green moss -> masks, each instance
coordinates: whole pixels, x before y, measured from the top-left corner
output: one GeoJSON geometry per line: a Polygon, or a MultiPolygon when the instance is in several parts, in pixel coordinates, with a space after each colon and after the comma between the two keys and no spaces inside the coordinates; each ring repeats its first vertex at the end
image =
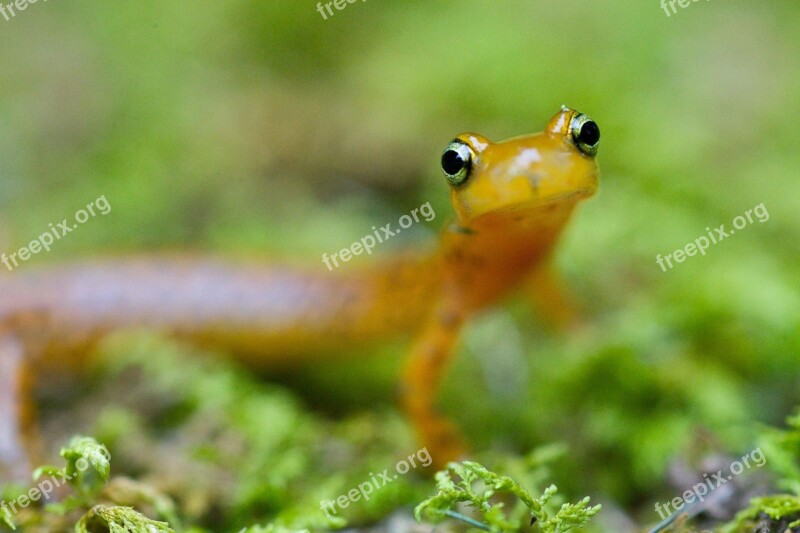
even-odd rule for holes
{"type": "Polygon", "coordinates": [[[751,499],[748,507],[737,514],[735,521],[723,528],[724,533],[742,533],[751,531],[756,521],[768,517],[776,523],[782,522],[785,528],[800,527],[800,412],[787,419],[787,429],[763,428],[760,444],[765,456],[768,457],[767,465],[779,478],[776,486],[788,491],[792,494],[772,494],[751,499]]]}
{"type": "Polygon", "coordinates": [[[75,533],[88,533],[96,531],[96,527],[106,527],[110,533],[139,533],[143,532],[154,533],[174,533],[167,523],[151,520],[131,508],[126,507],[97,505],[89,510],[78,522],[75,526],[75,533]]]}
{"type": "Polygon", "coordinates": [[[534,497],[516,481],[507,476],[502,476],[488,470],[478,463],[465,461],[461,463],[450,463],[447,469],[435,474],[437,494],[416,506],[415,513],[417,520],[422,521],[423,517],[436,521],[452,518],[461,519],[478,528],[497,533],[519,531],[526,520],[538,523],[538,527],[545,533],[559,533],[583,526],[602,509],[600,505],[590,506],[588,497],[574,504],[564,502],[554,514],[549,508],[551,501],[557,492],[555,485],[549,485],[538,499],[534,497]],[[454,507],[463,503],[477,511],[482,523],[453,511],[454,507]],[[510,494],[517,498],[508,512],[504,511],[507,504],[499,498],[504,494],[510,494]]]}
{"type": "MultiPolygon", "coordinates": [[[[794,528],[800,526],[800,496],[794,495],[771,495],[763,497],[753,498],[750,503],[749,507],[738,513],[732,523],[722,528],[723,533],[745,533],[752,532],[757,521],[766,515],[776,523],[785,521],[785,528],[794,528]]],[[[778,531],[777,527],[769,531],[778,531]]]]}

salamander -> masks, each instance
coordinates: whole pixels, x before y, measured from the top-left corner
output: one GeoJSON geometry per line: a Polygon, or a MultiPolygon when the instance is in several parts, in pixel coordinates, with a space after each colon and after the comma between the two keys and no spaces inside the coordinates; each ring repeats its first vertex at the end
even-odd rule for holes
{"type": "Polygon", "coordinates": [[[596,193],[600,176],[595,158],[601,137],[598,125],[584,114],[563,106],[540,132],[495,143],[476,133],[459,134],[445,149],[440,159],[456,218],[442,230],[436,247],[427,252],[413,250],[332,271],[322,268],[300,270],[275,264],[186,255],[99,259],[37,268],[28,266],[0,276],[0,477],[11,477],[28,468],[27,459],[35,424],[31,395],[36,376],[45,371],[73,372],[84,367],[94,345],[108,334],[126,328],[148,328],[190,342],[223,349],[254,368],[268,368],[327,353],[334,349],[368,344],[404,334],[411,339],[401,383],[402,404],[421,440],[439,465],[463,455],[466,448],[456,427],[435,412],[436,393],[466,322],[478,312],[496,304],[518,289],[527,291],[545,307],[559,314],[558,287],[549,273],[548,258],[578,202],[596,193]]]}

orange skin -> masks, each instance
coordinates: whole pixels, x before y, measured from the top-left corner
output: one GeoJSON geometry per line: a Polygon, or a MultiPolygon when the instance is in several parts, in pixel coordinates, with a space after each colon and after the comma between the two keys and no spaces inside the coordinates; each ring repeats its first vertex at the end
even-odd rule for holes
{"type": "Polygon", "coordinates": [[[31,450],[34,419],[29,393],[35,375],[46,370],[80,369],[94,344],[112,331],[145,327],[195,343],[222,348],[253,367],[267,368],[337,349],[382,340],[403,333],[414,337],[403,379],[402,402],[422,441],[439,466],[464,454],[458,431],[434,412],[436,391],[457,344],[463,324],[476,312],[487,308],[524,283],[530,285],[540,304],[557,316],[565,311],[550,277],[545,274],[546,260],[577,203],[597,191],[598,169],[593,155],[579,149],[573,126],[578,113],[563,107],[540,133],[494,143],[471,132],[457,137],[471,152],[471,167],[465,182],[451,187],[451,201],[458,219],[444,230],[433,254],[412,253],[379,261],[365,268],[329,272],[322,268],[304,271],[271,265],[237,263],[198,257],[160,257],[98,261],[0,274],[0,478],[29,475],[26,450],[31,450]]]}

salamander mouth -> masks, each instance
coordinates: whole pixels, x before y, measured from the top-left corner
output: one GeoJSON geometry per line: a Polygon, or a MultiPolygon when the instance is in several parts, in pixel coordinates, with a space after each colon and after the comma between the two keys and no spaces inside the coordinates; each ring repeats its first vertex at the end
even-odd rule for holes
{"type": "Polygon", "coordinates": [[[534,198],[526,201],[510,205],[497,209],[497,212],[522,211],[549,209],[559,204],[570,204],[590,197],[597,193],[597,189],[593,187],[589,187],[581,189],[565,192],[545,197],[534,198]]]}
{"type": "Polygon", "coordinates": [[[529,229],[538,228],[544,231],[555,226],[562,226],[566,221],[579,202],[595,194],[596,188],[586,188],[558,194],[543,198],[538,198],[512,204],[494,209],[478,215],[472,219],[472,223],[478,225],[486,223],[493,224],[498,223],[505,224],[509,223],[516,227],[529,229]]]}

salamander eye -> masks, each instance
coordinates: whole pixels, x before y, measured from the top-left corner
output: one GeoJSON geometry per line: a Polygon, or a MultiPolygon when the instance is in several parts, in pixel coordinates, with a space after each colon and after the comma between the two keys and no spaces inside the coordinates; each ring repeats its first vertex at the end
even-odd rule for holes
{"type": "Polygon", "coordinates": [[[471,170],[473,158],[472,150],[467,144],[459,140],[453,140],[448,146],[442,155],[441,160],[442,169],[449,183],[454,186],[461,186],[467,179],[471,170]]]}
{"type": "Polygon", "coordinates": [[[600,131],[598,125],[590,118],[583,114],[578,114],[572,120],[570,124],[570,130],[572,138],[579,150],[587,155],[594,156],[597,152],[599,146],[600,136],[600,131]]]}

